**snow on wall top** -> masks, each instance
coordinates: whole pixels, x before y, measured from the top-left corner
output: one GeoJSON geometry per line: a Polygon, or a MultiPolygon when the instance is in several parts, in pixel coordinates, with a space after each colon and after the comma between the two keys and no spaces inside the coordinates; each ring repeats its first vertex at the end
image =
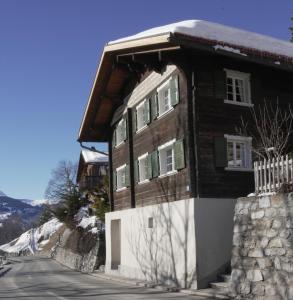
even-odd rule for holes
{"type": "Polygon", "coordinates": [[[85,163],[89,163],[104,162],[108,162],[108,156],[104,155],[100,153],[95,152],[88,150],[82,150],[81,152],[84,159],[85,163]]]}
{"type": "Polygon", "coordinates": [[[113,44],[159,35],[170,33],[178,33],[187,35],[192,37],[201,38],[209,40],[221,42],[257,50],[271,53],[276,55],[285,56],[293,58],[293,43],[256,33],[243,30],[211,22],[199,20],[187,20],[180,22],[171,24],[150,29],[131,36],[111,41],[107,44],[113,44]]]}

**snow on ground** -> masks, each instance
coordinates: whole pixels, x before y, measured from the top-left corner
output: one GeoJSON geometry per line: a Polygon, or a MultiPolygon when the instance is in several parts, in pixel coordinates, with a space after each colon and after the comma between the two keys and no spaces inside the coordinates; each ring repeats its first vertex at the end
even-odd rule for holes
{"type": "Polygon", "coordinates": [[[0,213],[0,220],[2,221],[8,218],[12,213],[8,212],[9,213],[0,213]]]}
{"type": "Polygon", "coordinates": [[[24,233],[18,238],[4,245],[0,246],[0,250],[10,253],[17,253],[28,250],[32,253],[34,253],[42,248],[49,240],[53,233],[54,233],[63,225],[55,217],[49,221],[45,223],[41,226],[35,229],[33,228],[29,230],[24,233]]]}
{"type": "Polygon", "coordinates": [[[89,216],[88,209],[87,205],[86,207],[82,207],[76,215],[75,218],[78,223],[77,227],[81,227],[88,230],[89,231],[94,234],[97,234],[99,231],[98,226],[99,228],[101,227],[101,223],[99,219],[95,216],[89,216]]]}
{"type": "Polygon", "coordinates": [[[180,22],[171,24],[150,29],[131,36],[112,41],[108,43],[109,45],[118,43],[128,41],[171,33],[178,33],[198,38],[202,38],[208,40],[226,43],[231,45],[235,45],[266,52],[293,58],[293,44],[289,42],[256,33],[243,30],[219,24],[201,20],[187,20],[180,22]]]}

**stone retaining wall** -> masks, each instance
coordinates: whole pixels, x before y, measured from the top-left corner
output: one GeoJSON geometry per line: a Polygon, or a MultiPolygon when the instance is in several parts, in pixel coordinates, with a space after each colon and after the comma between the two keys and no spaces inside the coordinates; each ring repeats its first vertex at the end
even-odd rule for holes
{"type": "Polygon", "coordinates": [[[238,299],[274,300],[285,299],[293,299],[293,223],[292,219],[293,211],[293,193],[256,197],[239,198],[235,208],[232,262],[231,297],[238,299]]]}
{"type": "Polygon", "coordinates": [[[66,229],[62,235],[60,244],[56,246],[53,252],[53,258],[62,264],[72,269],[88,273],[92,272],[101,265],[105,263],[105,252],[104,233],[100,234],[87,234],[87,239],[84,239],[85,234],[82,233],[82,232],[77,235],[75,230],[66,229]],[[67,242],[70,240],[70,243],[67,242]]]}

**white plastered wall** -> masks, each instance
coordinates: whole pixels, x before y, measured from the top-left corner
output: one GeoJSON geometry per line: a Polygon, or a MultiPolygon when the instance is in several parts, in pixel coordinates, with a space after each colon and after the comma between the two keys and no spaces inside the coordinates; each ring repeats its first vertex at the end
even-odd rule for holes
{"type": "Polygon", "coordinates": [[[161,282],[167,284],[177,284],[183,287],[191,287],[196,288],[196,253],[194,219],[194,198],[144,207],[112,212],[106,214],[106,272],[117,272],[122,276],[156,282],[161,282]],[[112,270],[111,252],[115,253],[115,249],[111,249],[111,221],[121,219],[121,263],[118,270],[112,270]],[[149,218],[153,218],[153,228],[149,228],[149,218]]]}

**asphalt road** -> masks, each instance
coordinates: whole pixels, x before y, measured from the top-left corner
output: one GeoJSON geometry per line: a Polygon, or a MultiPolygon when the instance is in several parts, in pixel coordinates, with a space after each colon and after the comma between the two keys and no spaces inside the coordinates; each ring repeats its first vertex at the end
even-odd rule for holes
{"type": "Polygon", "coordinates": [[[207,300],[207,298],[202,298],[193,296],[189,296],[179,293],[169,293],[154,289],[131,286],[113,281],[103,279],[73,271],[62,266],[55,261],[48,258],[36,257],[25,257],[21,258],[14,258],[12,264],[6,266],[12,269],[6,269],[7,273],[0,277],[0,299],[24,299],[28,300],[33,299],[41,300],[58,299],[62,300],[71,299],[117,299],[121,300],[138,299],[150,299],[154,300],[161,299],[168,299],[173,300],[177,299],[188,300],[207,300]]]}

